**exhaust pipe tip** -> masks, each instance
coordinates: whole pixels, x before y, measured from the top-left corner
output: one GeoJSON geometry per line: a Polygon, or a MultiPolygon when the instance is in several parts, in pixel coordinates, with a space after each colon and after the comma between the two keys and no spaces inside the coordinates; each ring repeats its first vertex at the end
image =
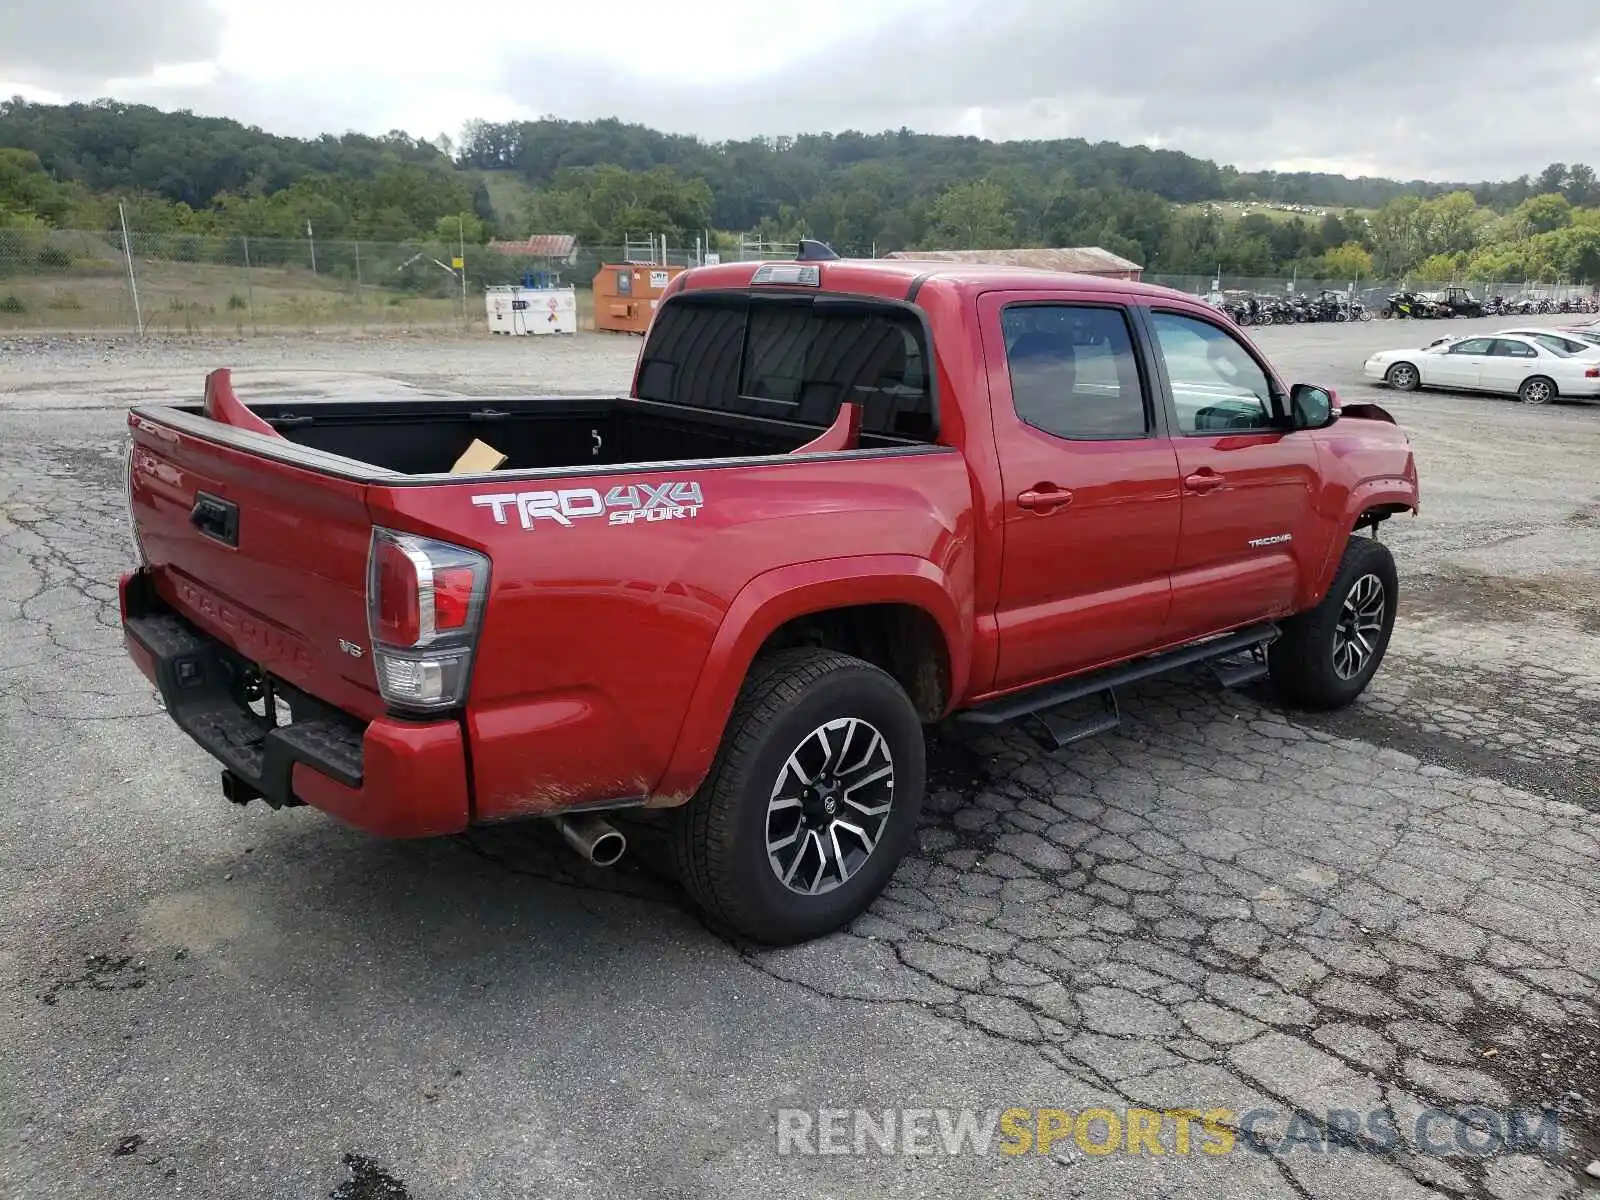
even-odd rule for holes
{"type": "Polygon", "coordinates": [[[624,835],[599,816],[584,814],[570,816],[559,816],[553,819],[566,841],[588,862],[599,867],[614,866],[625,854],[627,844],[624,835]]]}
{"type": "Polygon", "coordinates": [[[613,828],[609,828],[599,834],[590,842],[587,857],[592,864],[602,867],[614,866],[624,855],[626,850],[626,839],[621,833],[613,828]]]}

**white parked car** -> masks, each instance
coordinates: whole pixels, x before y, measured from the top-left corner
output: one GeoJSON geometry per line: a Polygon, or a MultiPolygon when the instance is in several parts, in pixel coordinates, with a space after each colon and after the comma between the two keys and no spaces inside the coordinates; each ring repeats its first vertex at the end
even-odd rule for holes
{"type": "Polygon", "coordinates": [[[1398,390],[1409,391],[1422,387],[1514,394],[1526,403],[1541,404],[1560,398],[1600,398],[1600,357],[1576,355],[1549,348],[1532,337],[1520,334],[1495,334],[1444,339],[1423,348],[1382,351],[1370,356],[1363,368],[1368,380],[1381,381],[1398,390]]]}
{"type": "Polygon", "coordinates": [[[1527,327],[1497,331],[1495,336],[1510,335],[1530,338],[1548,349],[1573,355],[1600,355],[1600,333],[1575,332],[1559,329],[1527,327]]]}

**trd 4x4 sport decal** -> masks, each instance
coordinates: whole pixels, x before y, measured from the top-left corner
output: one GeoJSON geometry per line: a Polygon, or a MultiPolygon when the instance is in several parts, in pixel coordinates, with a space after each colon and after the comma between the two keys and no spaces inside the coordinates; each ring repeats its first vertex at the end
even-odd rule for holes
{"type": "Polygon", "coordinates": [[[471,499],[474,506],[490,508],[496,524],[508,524],[508,511],[516,513],[523,529],[532,529],[536,520],[546,519],[568,528],[577,520],[605,516],[609,525],[627,525],[639,522],[656,522],[695,517],[703,505],[702,489],[698,482],[669,481],[661,484],[637,484],[612,487],[603,495],[595,488],[578,488],[474,495],[471,499]]]}

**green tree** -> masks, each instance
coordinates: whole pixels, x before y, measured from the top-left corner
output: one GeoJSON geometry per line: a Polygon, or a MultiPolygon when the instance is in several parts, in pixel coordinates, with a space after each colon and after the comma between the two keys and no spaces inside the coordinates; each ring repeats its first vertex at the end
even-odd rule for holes
{"type": "Polygon", "coordinates": [[[1572,219],[1572,206],[1565,196],[1554,193],[1545,193],[1530,198],[1517,207],[1513,216],[1532,234],[1549,232],[1569,225],[1572,219]]]}
{"type": "Polygon", "coordinates": [[[552,234],[581,235],[589,225],[584,196],[575,190],[539,189],[531,194],[521,215],[521,229],[506,232],[513,237],[552,234]]]}
{"type": "Polygon", "coordinates": [[[1329,212],[1321,220],[1319,231],[1324,246],[1330,248],[1342,246],[1354,236],[1356,231],[1350,230],[1337,214],[1329,212]]]}
{"type": "Polygon", "coordinates": [[[1425,254],[1428,241],[1428,221],[1420,198],[1414,195],[1398,197],[1384,204],[1371,218],[1370,236],[1375,265],[1378,271],[1386,275],[1397,275],[1406,271],[1425,254]]]}
{"type": "Polygon", "coordinates": [[[1330,277],[1343,280],[1370,279],[1374,277],[1374,265],[1372,255],[1358,241],[1350,240],[1328,251],[1323,258],[1323,272],[1330,277]]]}
{"type": "Polygon", "coordinates": [[[1542,194],[1558,193],[1566,183],[1569,173],[1565,163],[1556,162],[1547,166],[1536,179],[1534,185],[1537,193],[1542,194]]]}
{"type": "Polygon", "coordinates": [[[1476,246],[1486,215],[1469,191],[1457,191],[1436,199],[1424,202],[1419,211],[1419,219],[1425,231],[1424,244],[1429,254],[1455,254],[1469,251],[1476,246]]]}
{"type": "Polygon", "coordinates": [[[487,226],[474,214],[470,213],[442,216],[436,222],[432,232],[435,239],[451,246],[459,245],[463,241],[470,246],[480,245],[488,240],[487,226]]]}
{"type": "Polygon", "coordinates": [[[1007,194],[998,183],[990,180],[979,180],[949,187],[936,198],[930,208],[931,227],[926,235],[930,249],[990,249],[1009,248],[1015,244],[1015,222],[1007,207],[1007,194]]]}
{"type": "Polygon", "coordinates": [[[1575,163],[1570,166],[1564,193],[1574,207],[1600,203],[1600,191],[1596,185],[1596,177],[1594,169],[1586,164],[1575,163]]]}
{"type": "Polygon", "coordinates": [[[1424,281],[1453,282],[1465,259],[1465,255],[1438,253],[1429,256],[1416,265],[1411,274],[1416,278],[1424,281]]]}
{"type": "Polygon", "coordinates": [[[1569,280],[1600,280],[1600,227],[1579,226],[1573,225],[1532,238],[1532,250],[1539,260],[1548,263],[1554,275],[1569,280]]]}
{"type": "Polygon", "coordinates": [[[1481,247],[1468,261],[1463,271],[1464,278],[1475,281],[1498,282],[1518,282],[1530,278],[1528,244],[1524,241],[1516,243],[1505,243],[1481,247]]]}
{"type": "Polygon", "coordinates": [[[18,218],[11,227],[21,226],[20,217],[29,216],[46,225],[59,225],[72,206],[71,190],[61,185],[46,172],[37,154],[29,150],[0,148],[0,213],[18,218]]]}

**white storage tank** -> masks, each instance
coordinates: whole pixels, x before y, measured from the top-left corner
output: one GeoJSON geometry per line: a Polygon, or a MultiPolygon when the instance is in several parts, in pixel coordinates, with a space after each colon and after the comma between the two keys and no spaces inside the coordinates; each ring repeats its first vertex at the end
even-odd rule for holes
{"type": "Polygon", "coordinates": [[[539,288],[531,288],[518,285],[493,285],[486,288],[486,312],[490,333],[518,336],[553,334],[575,334],[577,330],[577,306],[574,286],[539,288]]]}

